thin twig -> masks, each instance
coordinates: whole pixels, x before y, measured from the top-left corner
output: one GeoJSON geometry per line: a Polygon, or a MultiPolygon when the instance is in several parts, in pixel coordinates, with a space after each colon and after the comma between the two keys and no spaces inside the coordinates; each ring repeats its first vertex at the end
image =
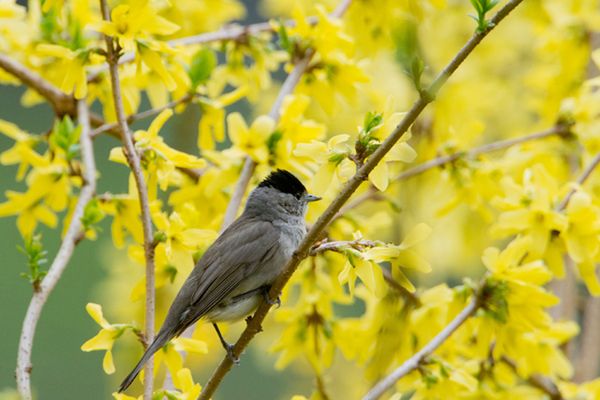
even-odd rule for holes
{"type": "Polygon", "coordinates": [[[564,210],[567,206],[572,197],[577,191],[579,186],[583,185],[592,173],[596,167],[600,164],[600,151],[586,167],[576,181],[576,186],[572,188],[559,204],[557,207],[558,211],[564,210]]]}
{"type": "MultiPolygon", "coordinates": [[[[400,181],[412,178],[432,169],[446,165],[462,158],[473,158],[483,154],[489,153],[506,149],[516,145],[553,136],[566,136],[570,131],[572,124],[564,123],[559,123],[554,126],[545,130],[516,138],[498,141],[486,144],[464,151],[458,151],[451,154],[437,157],[414,166],[403,171],[399,175],[392,179],[394,181],[400,181]]],[[[366,202],[372,200],[379,200],[385,198],[375,187],[371,186],[365,192],[354,199],[342,208],[334,218],[337,219],[366,202]]]]}
{"type": "MultiPolygon", "coordinates": [[[[163,110],[171,109],[188,102],[192,100],[194,96],[190,94],[187,94],[182,97],[178,99],[169,102],[163,106],[147,110],[131,115],[126,118],[127,123],[131,124],[131,123],[147,118],[160,114],[163,110]]],[[[92,131],[92,138],[95,138],[99,135],[105,132],[110,131],[119,130],[119,125],[118,121],[113,123],[107,123],[100,126],[96,128],[92,131]]]]}
{"type": "MultiPolygon", "coordinates": [[[[107,47],[107,59],[111,80],[113,100],[121,137],[124,148],[124,153],[135,179],[140,204],[144,241],[144,251],[146,264],[145,273],[146,306],[145,319],[145,336],[147,346],[154,340],[155,302],[155,274],[154,259],[155,247],[153,237],[153,231],[147,187],[141,166],[140,157],[135,148],[129,128],[124,110],[119,77],[118,64],[118,53],[115,48],[115,43],[112,37],[105,35],[105,39],[107,47]]],[[[146,364],[144,378],[144,400],[151,400],[153,389],[153,362],[151,357],[146,364]]],[[[110,15],[106,0],[100,0],[100,6],[104,20],[110,21],[110,15]]]]}
{"type": "Polygon", "coordinates": [[[476,312],[480,305],[477,295],[475,294],[469,303],[450,323],[419,351],[407,360],[400,366],[370,389],[368,393],[363,398],[363,400],[374,400],[379,398],[389,389],[394,386],[397,381],[418,368],[428,356],[434,352],[439,347],[466,321],[476,312]]]}
{"type": "MultiPolygon", "coordinates": [[[[327,251],[332,251],[342,253],[344,249],[350,247],[359,250],[377,246],[380,242],[361,239],[350,241],[336,241],[319,243],[314,245],[309,252],[309,256],[314,256],[327,251]]],[[[390,270],[380,265],[384,279],[388,284],[392,288],[398,292],[414,305],[420,305],[420,300],[415,294],[409,291],[394,279],[390,270]]]]}
{"type": "Polygon", "coordinates": [[[31,361],[32,348],[37,324],[44,306],[50,294],[60,279],[72,255],[75,246],[82,232],[82,224],[81,220],[86,206],[95,193],[96,183],[96,169],[94,157],[93,145],[90,135],[88,109],[84,99],[77,104],[79,119],[79,123],[82,128],[80,138],[81,156],[84,167],[83,176],[83,186],[63,240],[56,256],[46,275],[41,282],[38,290],[34,292],[25,316],[19,342],[16,373],[17,388],[22,399],[31,400],[31,390],[30,377],[32,368],[31,361]]]}
{"type": "MultiPolygon", "coordinates": [[[[277,29],[277,25],[269,22],[261,22],[244,26],[234,25],[215,31],[174,39],[167,42],[170,47],[187,46],[191,45],[204,44],[220,41],[234,40],[238,40],[244,37],[256,35],[263,32],[271,32],[277,29]]],[[[108,64],[103,64],[90,69],[88,77],[88,81],[92,81],[97,78],[100,73],[108,68],[108,64]]],[[[133,61],[136,53],[130,52],[123,55],[119,60],[119,64],[124,64],[133,61]]],[[[316,24],[318,20],[316,16],[311,16],[306,19],[309,24],[316,24]]],[[[287,27],[293,27],[297,24],[292,20],[287,20],[282,23],[287,27]]]]}
{"type": "Polygon", "coordinates": [[[394,180],[404,180],[415,176],[432,169],[438,167],[451,163],[461,158],[473,158],[480,155],[506,149],[516,145],[531,141],[538,140],[557,135],[565,135],[570,132],[571,124],[560,123],[546,130],[516,138],[498,141],[490,143],[464,151],[456,152],[448,155],[435,158],[408,169],[399,174],[394,180]]]}
{"type": "MultiPolygon", "coordinates": [[[[549,378],[545,376],[538,374],[534,373],[529,376],[526,380],[530,385],[540,390],[548,395],[551,400],[562,400],[564,399],[557,385],[549,378]]],[[[510,367],[518,377],[518,370],[515,361],[505,356],[503,356],[500,360],[510,367]]]]}
{"type": "MultiPolygon", "coordinates": [[[[423,91],[420,98],[413,105],[394,130],[381,144],[356,173],[344,186],[339,193],[309,231],[290,260],[284,268],[283,272],[272,286],[269,294],[269,298],[277,298],[288,281],[302,260],[306,257],[312,246],[340,209],[361,184],[366,180],[369,174],[411,126],[423,110],[434,98],[438,91],[452,74],[490,31],[494,29],[522,0],[510,0],[492,18],[486,30],[476,32],[436,78],[428,89],[423,91]]],[[[262,330],[262,322],[273,305],[263,301],[250,319],[246,328],[236,343],[233,349],[233,356],[238,357],[257,333],[262,330]]],[[[230,357],[225,357],[219,365],[205,386],[199,398],[201,400],[208,400],[213,394],[231,368],[232,362],[230,357]]]]}

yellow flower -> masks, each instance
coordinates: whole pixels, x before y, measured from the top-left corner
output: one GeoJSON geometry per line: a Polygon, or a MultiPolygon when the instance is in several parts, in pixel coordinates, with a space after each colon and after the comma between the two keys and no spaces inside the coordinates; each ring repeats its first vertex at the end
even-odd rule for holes
{"type": "Polygon", "coordinates": [[[571,198],[565,211],[568,222],[567,228],[562,232],[560,237],[564,239],[567,251],[569,255],[577,265],[581,276],[590,292],[594,295],[600,295],[600,283],[596,274],[596,263],[600,247],[600,209],[592,203],[591,195],[579,189],[571,198]]]}
{"type": "Polygon", "coordinates": [[[35,48],[41,55],[52,56],[62,61],[58,67],[63,77],[60,88],[67,93],[74,92],[75,98],[80,99],[84,98],[87,94],[87,78],[85,70],[85,66],[89,59],[89,50],[85,49],[76,50],[74,51],[62,46],[42,43],[35,48]]]}
{"type": "Polygon", "coordinates": [[[115,367],[113,362],[112,349],[115,341],[123,332],[125,328],[125,325],[120,326],[112,325],[104,318],[101,306],[93,303],[87,303],[86,308],[88,313],[102,328],[98,334],[84,343],[81,347],[81,350],[86,352],[98,350],[105,350],[106,352],[103,361],[103,368],[106,374],[111,374],[115,372],[115,367]]]}
{"type": "Polygon", "coordinates": [[[111,10],[111,21],[101,21],[93,26],[98,31],[114,37],[129,40],[133,40],[145,35],[171,35],[179,29],[177,25],[158,15],[157,11],[148,0],[130,0],[117,6],[111,10]]]}
{"type": "Polygon", "coordinates": [[[252,124],[249,129],[240,113],[234,112],[227,116],[228,133],[234,146],[235,150],[248,155],[257,163],[267,163],[269,155],[269,150],[267,145],[267,141],[275,129],[275,122],[270,116],[259,116],[252,124]]]}
{"type": "Polygon", "coordinates": [[[202,168],[206,166],[205,161],[187,153],[176,150],[167,145],[158,133],[168,118],[172,116],[173,112],[170,108],[160,113],[153,121],[147,130],[140,130],[135,132],[134,136],[136,140],[136,148],[144,150],[151,150],[156,153],[159,157],[171,163],[176,167],[191,168],[202,168]]]}
{"type": "Polygon", "coordinates": [[[311,184],[312,190],[318,194],[324,194],[331,187],[331,183],[335,173],[340,182],[346,182],[355,172],[355,164],[347,158],[352,152],[351,146],[347,143],[350,138],[348,134],[342,134],[331,137],[326,144],[320,141],[313,140],[309,143],[299,143],[295,148],[293,152],[295,156],[308,158],[314,160],[319,166],[317,171],[313,177],[311,184]]]}
{"type": "Polygon", "coordinates": [[[202,115],[199,122],[198,129],[198,150],[213,150],[215,147],[215,142],[222,142],[225,138],[225,131],[224,126],[225,112],[224,108],[236,102],[247,95],[248,90],[247,86],[242,86],[230,92],[221,95],[213,99],[204,98],[200,99],[200,103],[202,110],[202,115]]]}
{"type": "Polygon", "coordinates": [[[493,234],[501,237],[521,233],[530,238],[531,242],[529,257],[538,258],[545,254],[552,232],[563,232],[567,227],[567,218],[554,208],[555,201],[558,192],[555,182],[542,165],[538,164],[532,168],[525,171],[523,186],[516,185],[510,178],[503,179],[501,183],[506,194],[506,198],[495,198],[493,202],[495,206],[505,211],[500,214],[496,223],[492,229],[493,234]]]}
{"type": "Polygon", "coordinates": [[[35,170],[25,179],[29,189],[24,193],[9,191],[5,192],[9,201],[0,204],[0,217],[11,215],[17,215],[17,226],[22,236],[26,237],[32,234],[39,221],[50,227],[55,227],[57,222],[56,212],[64,210],[67,206],[71,190],[71,183],[64,167],[60,166],[52,166],[35,170]]]}
{"type": "Polygon", "coordinates": [[[36,167],[45,167],[49,165],[49,160],[46,156],[42,156],[34,150],[35,145],[40,142],[40,138],[36,135],[32,135],[22,130],[16,125],[7,121],[0,120],[0,133],[4,134],[15,141],[15,145],[11,148],[5,151],[0,154],[0,164],[7,165],[19,164],[17,175],[18,182],[23,179],[27,171],[29,166],[36,167]]]}
{"type": "Polygon", "coordinates": [[[191,228],[187,225],[177,212],[173,212],[168,218],[165,213],[157,213],[153,214],[153,220],[156,226],[157,230],[165,235],[164,244],[169,262],[177,268],[184,268],[184,271],[191,271],[194,265],[193,257],[193,253],[198,250],[198,246],[203,243],[208,243],[216,238],[216,232],[210,230],[206,230],[191,228]]]}

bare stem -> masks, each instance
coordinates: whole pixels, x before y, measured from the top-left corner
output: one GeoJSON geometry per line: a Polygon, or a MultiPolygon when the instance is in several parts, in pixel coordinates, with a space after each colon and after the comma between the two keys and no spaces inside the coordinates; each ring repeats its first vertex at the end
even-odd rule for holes
{"type": "Polygon", "coordinates": [[[572,197],[576,192],[579,186],[583,185],[595,169],[600,163],[600,153],[598,153],[590,162],[583,171],[576,181],[576,187],[573,187],[563,199],[556,208],[559,210],[564,210],[567,206],[572,197]]]}
{"type": "Polygon", "coordinates": [[[427,171],[453,162],[461,158],[473,158],[479,155],[489,153],[506,149],[516,145],[531,141],[538,140],[557,135],[565,135],[569,132],[571,125],[567,124],[557,124],[549,129],[520,137],[511,139],[503,140],[482,145],[469,150],[456,152],[445,156],[441,156],[422,163],[406,170],[399,174],[394,180],[404,180],[415,176],[427,171]]]}
{"type": "MultiPolygon", "coordinates": [[[[502,21],[523,0],[509,0],[491,20],[487,30],[476,32],[436,78],[432,84],[413,105],[390,135],[382,143],[350,180],[343,187],[340,192],[314,224],[305,237],[277,280],[272,286],[269,294],[269,298],[277,298],[286,284],[301,262],[308,254],[312,246],[340,209],[376,166],[411,126],[423,110],[434,98],[438,91],[452,74],[490,31],[502,21]]],[[[233,355],[238,357],[257,333],[262,330],[262,323],[272,305],[267,302],[262,302],[255,313],[251,318],[246,328],[234,346],[233,355]]],[[[209,400],[233,365],[229,357],[225,357],[214,372],[199,397],[200,400],[209,400]]]]}
{"type": "Polygon", "coordinates": [[[71,257],[82,230],[81,218],[88,203],[92,198],[95,192],[96,182],[96,169],[94,157],[93,145],[90,135],[90,131],[88,110],[85,100],[80,100],[77,105],[80,124],[82,128],[80,139],[81,155],[84,168],[83,174],[84,182],[76,205],[63,240],[56,256],[46,275],[41,282],[38,290],[34,292],[25,316],[19,342],[16,372],[16,378],[18,391],[22,399],[27,400],[32,399],[30,377],[32,369],[31,356],[36,327],[44,306],[50,294],[60,279],[71,257]]]}
{"type": "MultiPolygon", "coordinates": [[[[160,114],[164,110],[170,109],[189,102],[193,99],[193,95],[187,94],[180,98],[172,101],[168,103],[163,106],[151,109],[134,114],[131,115],[126,118],[127,123],[131,124],[131,123],[147,118],[160,114]]],[[[113,123],[106,123],[96,128],[92,132],[92,138],[95,138],[99,135],[105,132],[110,131],[114,131],[119,129],[119,125],[118,121],[113,123]]]]}
{"type": "MultiPolygon", "coordinates": [[[[540,374],[533,373],[526,380],[530,385],[540,390],[549,396],[550,400],[563,400],[564,398],[561,393],[556,384],[549,378],[540,374]]],[[[515,361],[503,355],[501,361],[508,365],[513,371],[517,376],[518,374],[517,366],[515,361]]]]}
{"type": "MultiPolygon", "coordinates": [[[[144,251],[146,264],[145,275],[146,304],[145,321],[145,336],[147,346],[154,340],[155,300],[155,274],[154,259],[155,247],[153,241],[153,232],[147,187],[141,166],[140,157],[135,148],[129,128],[124,110],[121,92],[118,67],[118,56],[112,36],[105,35],[105,39],[107,47],[107,59],[111,80],[113,100],[122,142],[124,147],[124,153],[135,179],[140,205],[144,239],[144,251]]],[[[153,362],[151,357],[146,364],[144,378],[144,400],[151,400],[153,389],[153,362]]],[[[106,0],[100,0],[100,6],[104,20],[109,21],[110,17],[106,0]]]]}
{"type": "Polygon", "coordinates": [[[440,332],[419,351],[407,360],[390,374],[376,384],[363,398],[363,400],[374,400],[379,398],[388,390],[400,379],[418,368],[428,356],[434,352],[439,347],[466,321],[476,312],[480,305],[478,297],[475,295],[466,307],[440,332]]]}

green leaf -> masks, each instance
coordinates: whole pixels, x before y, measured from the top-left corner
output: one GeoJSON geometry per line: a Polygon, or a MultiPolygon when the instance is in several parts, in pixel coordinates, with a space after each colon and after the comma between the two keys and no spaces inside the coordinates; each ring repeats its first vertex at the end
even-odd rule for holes
{"type": "Polygon", "coordinates": [[[278,142],[282,139],[284,133],[279,130],[276,130],[271,134],[267,140],[267,145],[270,154],[274,154],[276,150],[278,142]]]}
{"type": "Polygon", "coordinates": [[[383,118],[382,114],[381,113],[373,112],[368,112],[365,116],[363,127],[363,129],[365,133],[369,133],[374,129],[378,127],[382,124],[383,118]]]}
{"type": "Polygon", "coordinates": [[[79,138],[81,130],[80,126],[75,127],[72,120],[69,116],[65,116],[62,120],[56,120],[50,138],[50,144],[52,148],[62,150],[65,154],[67,161],[70,161],[76,157],[79,153],[79,138]]]}
{"type": "Polygon", "coordinates": [[[210,48],[203,48],[196,53],[193,57],[188,74],[191,81],[193,91],[195,91],[197,87],[208,80],[217,64],[217,58],[215,53],[210,48]]]}
{"type": "Polygon", "coordinates": [[[86,231],[90,229],[94,229],[94,225],[100,222],[104,218],[105,214],[101,209],[99,205],[98,199],[94,198],[86,205],[83,216],[81,217],[81,221],[86,231]]]}
{"type": "Polygon", "coordinates": [[[287,32],[286,26],[282,23],[280,23],[280,26],[278,30],[279,40],[279,46],[283,49],[288,53],[291,54],[293,50],[293,47],[288,35],[287,32]]]}
{"type": "Polygon", "coordinates": [[[19,251],[26,255],[27,259],[28,273],[22,273],[21,276],[27,278],[32,285],[37,289],[43,278],[46,275],[47,271],[41,270],[41,266],[47,263],[47,251],[43,249],[43,245],[41,241],[41,235],[37,234],[24,238],[24,247],[18,246],[17,247],[19,251]]]}

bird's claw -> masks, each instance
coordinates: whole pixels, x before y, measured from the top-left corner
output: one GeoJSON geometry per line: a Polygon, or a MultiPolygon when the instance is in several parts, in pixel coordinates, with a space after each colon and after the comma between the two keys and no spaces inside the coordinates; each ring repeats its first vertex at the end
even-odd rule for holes
{"type": "Polygon", "coordinates": [[[227,356],[232,363],[236,365],[239,365],[240,363],[240,359],[234,355],[234,345],[230,344],[227,344],[225,348],[227,353],[227,356]]]}
{"type": "Polygon", "coordinates": [[[281,300],[279,296],[278,295],[275,299],[271,299],[269,296],[269,292],[265,290],[264,295],[265,301],[269,304],[277,307],[278,309],[281,305],[281,300]]]}

